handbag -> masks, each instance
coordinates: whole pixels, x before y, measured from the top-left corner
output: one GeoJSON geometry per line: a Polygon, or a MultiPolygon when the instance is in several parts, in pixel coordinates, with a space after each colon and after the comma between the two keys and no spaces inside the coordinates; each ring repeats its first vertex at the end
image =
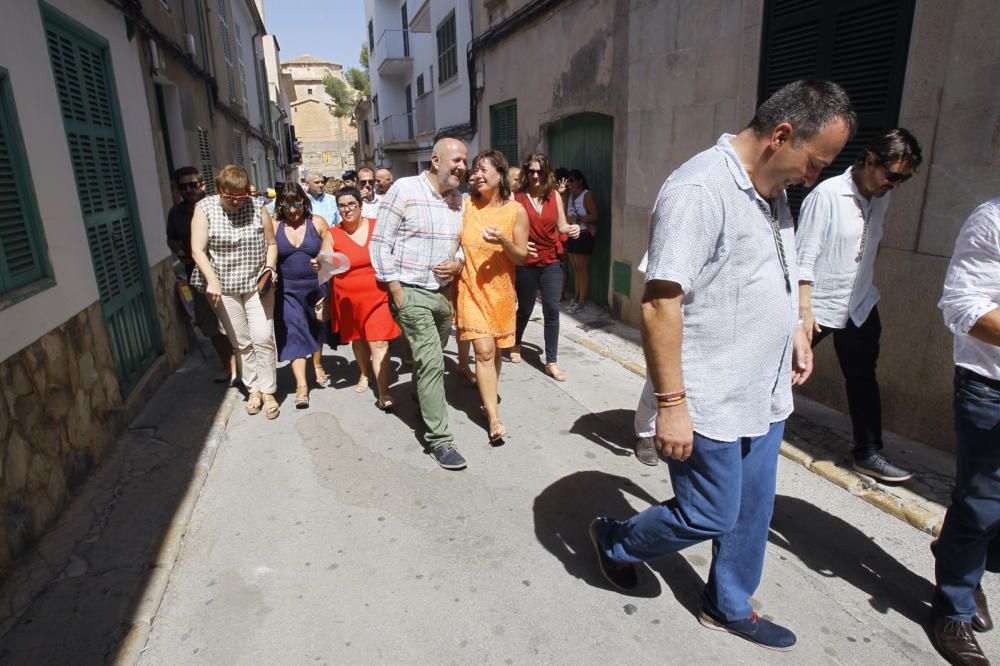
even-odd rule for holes
{"type": "Polygon", "coordinates": [[[270,291],[274,284],[272,269],[266,266],[262,270],[257,279],[257,291],[260,296],[264,296],[270,291]]]}

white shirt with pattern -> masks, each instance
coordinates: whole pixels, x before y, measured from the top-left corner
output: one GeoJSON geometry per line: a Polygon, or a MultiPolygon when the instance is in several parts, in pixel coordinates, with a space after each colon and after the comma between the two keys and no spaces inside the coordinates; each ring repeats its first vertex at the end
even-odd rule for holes
{"type": "Polygon", "coordinates": [[[947,271],[942,296],[938,304],[943,313],[945,324],[955,334],[953,356],[955,364],[992,379],[1000,380],[1000,347],[977,339],[967,334],[979,318],[997,307],[1000,302],[1000,198],[995,198],[978,206],[964,223],[956,240],[954,252],[947,271]]]}
{"type": "MultiPolygon", "coordinates": [[[[208,221],[207,244],[207,256],[218,278],[222,295],[240,295],[254,292],[257,287],[257,278],[266,261],[267,243],[263,228],[261,211],[262,205],[259,201],[251,199],[235,210],[228,210],[223,207],[219,194],[203,197],[196,205],[205,215],[208,221]]],[[[193,282],[200,286],[205,282],[197,268],[198,277],[192,277],[193,282]]]]}
{"type": "Polygon", "coordinates": [[[714,147],[696,155],[674,172],[661,188],[652,213],[646,281],[661,280],[676,282],[684,292],[682,303],[683,326],[682,365],[689,410],[695,431],[706,438],[727,442],[766,434],[772,423],[784,420],[792,411],[791,371],[792,339],[797,325],[797,285],[793,222],[785,194],[768,203],[757,193],[730,142],[734,135],[723,134],[714,147]],[[786,280],[777,240],[780,235],[789,274],[786,280]],[[774,232],[771,211],[775,211],[781,234],[774,232]]]}
{"type": "Polygon", "coordinates": [[[384,282],[397,280],[405,284],[436,290],[448,282],[439,281],[431,269],[434,265],[460,257],[459,249],[464,207],[463,197],[458,190],[453,190],[442,196],[429,182],[426,171],[418,176],[406,177],[395,181],[381,201],[369,248],[377,280],[384,282]]]}
{"type": "Polygon", "coordinates": [[[804,199],[799,216],[796,243],[799,279],[811,283],[811,301],[813,313],[820,325],[828,328],[841,329],[846,327],[849,320],[860,328],[881,296],[873,283],[875,259],[883,233],[891,193],[866,200],[859,192],[852,176],[852,167],[844,172],[821,183],[804,199]]]}

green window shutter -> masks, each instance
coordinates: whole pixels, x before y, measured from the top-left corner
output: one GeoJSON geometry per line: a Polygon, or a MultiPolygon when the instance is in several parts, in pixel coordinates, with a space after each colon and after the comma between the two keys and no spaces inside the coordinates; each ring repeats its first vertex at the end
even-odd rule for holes
{"type": "Polygon", "coordinates": [[[218,10],[220,26],[220,31],[222,39],[222,46],[225,64],[227,81],[228,98],[227,102],[235,101],[237,97],[233,69],[232,52],[230,44],[229,31],[226,15],[226,0],[218,0],[218,10]]]}
{"type": "MultiPolygon", "coordinates": [[[[758,96],[761,103],[783,84],[802,78],[820,78],[834,81],[843,87],[851,98],[859,119],[858,131],[833,163],[822,172],[821,180],[844,171],[873,137],[897,125],[915,0],[844,0],[837,2],[824,2],[820,0],[767,0],[765,8],[758,96]]],[[[807,192],[801,187],[792,187],[787,191],[795,213],[807,192]]]]}
{"type": "Polygon", "coordinates": [[[517,114],[517,107],[516,100],[510,100],[490,107],[490,142],[491,148],[502,152],[511,166],[518,165],[517,114]]]}
{"type": "Polygon", "coordinates": [[[0,68],[0,295],[37,281],[45,276],[48,270],[41,230],[41,224],[20,131],[12,92],[6,70],[0,68]]]}
{"type": "Polygon", "coordinates": [[[199,157],[199,167],[201,175],[204,180],[207,194],[212,195],[216,194],[214,164],[209,143],[207,130],[201,127],[197,127],[197,134],[199,157]]]}
{"type": "Polygon", "coordinates": [[[456,25],[455,12],[453,9],[449,14],[439,25],[436,30],[438,61],[438,82],[442,83],[457,75],[457,66],[456,25]]]}
{"type": "Polygon", "coordinates": [[[131,391],[155,358],[159,344],[159,331],[151,294],[152,290],[134,200],[134,193],[112,76],[107,44],[54,10],[46,10],[43,5],[46,38],[55,81],[88,244],[109,341],[123,395],[131,391]]]}

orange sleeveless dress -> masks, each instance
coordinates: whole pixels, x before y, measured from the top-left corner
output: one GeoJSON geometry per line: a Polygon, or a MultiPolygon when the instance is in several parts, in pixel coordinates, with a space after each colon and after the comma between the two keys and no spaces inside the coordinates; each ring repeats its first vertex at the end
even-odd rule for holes
{"type": "Polygon", "coordinates": [[[512,240],[514,226],[521,204],[514,201],[498,207],[478,207],[472,198],[468,198],[465,203],[461,244],[466,259],[458,282],[456,316],[459,340],[471,340],[486,337],[494,338],[499,349],[514,346],[516,324],[515,265],[505,254],[501,246],[483,240],[483,231],[489,227],[497,227],[505,237],[512,240]]]}

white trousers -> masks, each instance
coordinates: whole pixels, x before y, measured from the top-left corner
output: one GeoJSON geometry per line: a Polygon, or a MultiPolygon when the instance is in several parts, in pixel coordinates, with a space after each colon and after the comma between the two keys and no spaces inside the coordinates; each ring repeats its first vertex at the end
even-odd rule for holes
{"type": "Polygon", "coordinates": [[[240,295],[222,295],[220,303],[214,308],[219,320],[226,332],[238,361],[242,381],[249,391],[258,391],[268,395],[276,392],[276,346],[273,326],[274,288],[261,298],[256,291],[240,295]]]}
{"type": "Polygon", "coordinates": [[[658,404],[651,381],[648,374],[636,408],[634,420],[634,429],[636,437],[654,437],[656,432],[655,427],[655,422],[658,411],[658,404]]]}

